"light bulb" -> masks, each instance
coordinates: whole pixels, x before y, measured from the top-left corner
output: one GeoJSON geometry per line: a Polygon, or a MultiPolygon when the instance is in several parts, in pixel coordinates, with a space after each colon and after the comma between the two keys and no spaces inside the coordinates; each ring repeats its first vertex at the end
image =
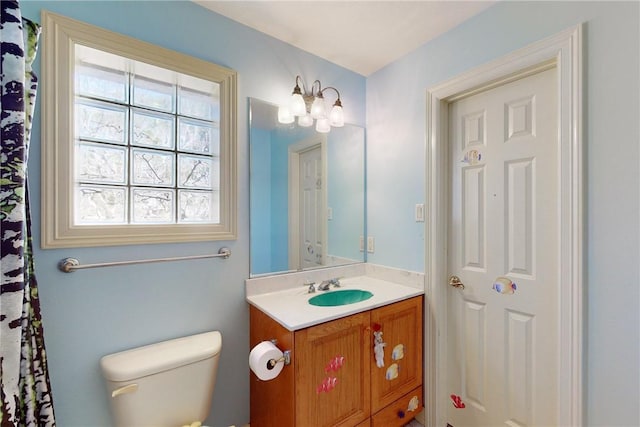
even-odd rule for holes
{"type": "Polygon", "coordinates": [[[321,117],[317,119],[316,124],[316,131],[322,133],[327,133],[329,132],[331,128],[330,129],[329,119],[325,117],[321,117]]]}
{"type": "Polygon", "coordinates": [[[278,119],[279,123],[285,124],[289,124],[294,122],[295,118],[291,113],[288,107],[286,106],[280,106],[278,110],[278,119]]]}
{"type": "Polygon", "coordinates": [[[324,98],[320,95],[314,99],[314,100],[312,104],[310,113],[312,118],[313,118],[317,119],[326,115],[326,112],[324,102],[324,98]]]}
{"type": "Polygon", "coordinates": [[[344,119],[343,110],[341,105],[338,105],[338,101],[337,101],[332,108],[332,109],[329,116],[330,121],[330,125],[334,127],[340,127],[344,126],[344,119]]]}
{"type": "Polygon", "coordinates": [[[302,116],[306,114],[306,106],[303,97],[300,93],[295,93],[295,91],[292,95],[290,103],[290,110],[293,115],[298,116],[302,116]]]}
{"type": "Polygon", "coordinates": [[[312,125],[313,123],[313,119],[309,114],[305,114],[298,117],[298,125],[304,127],[308,127],[312,125]]]}

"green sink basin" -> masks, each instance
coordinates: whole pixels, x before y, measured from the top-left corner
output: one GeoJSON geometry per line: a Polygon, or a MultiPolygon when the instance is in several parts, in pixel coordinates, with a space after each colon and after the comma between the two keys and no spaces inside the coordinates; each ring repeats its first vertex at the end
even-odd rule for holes
{"type": "Polygon", "coordinates": [[[308,301],[310,305],[319,306],[338,306],[351,304],[367,300],[373,296],[372,292],[361,290],[339,290],[318,295],[313,297],[308,301]]]}

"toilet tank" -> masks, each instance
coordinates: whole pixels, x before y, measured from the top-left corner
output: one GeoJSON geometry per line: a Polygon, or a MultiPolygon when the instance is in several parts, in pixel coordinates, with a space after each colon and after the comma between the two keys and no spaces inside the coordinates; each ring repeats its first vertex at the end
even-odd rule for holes
{"type": "Polygon", "coordinates": [[[180,426],[197,421],[203,422],[210,411],[222,341],[220,332],[214,331],[175,339],[128,350],[104,356],[101,360],[101,367],[107,385],[113,418],[117,427],[149,427],[180,426]]]}

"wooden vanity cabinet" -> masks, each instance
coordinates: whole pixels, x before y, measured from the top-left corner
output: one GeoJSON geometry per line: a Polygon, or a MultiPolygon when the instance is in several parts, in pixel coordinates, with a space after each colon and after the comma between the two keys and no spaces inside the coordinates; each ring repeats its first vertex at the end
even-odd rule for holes
{"type": "Polygon", "coordinates": [[[250,373],[251,427],[320,427],[339,426],[344,427],[401,426],[409,422],[423,407],[422,384],[422,296],[416,297],[293,332],[286,329],[254,306],[250,306],[250,342],[251,348],[263,340],[276,339],[278,348],[291,350],[291,362],[274,380],[262,381],[250,373]],[[385,347],[384,367],[378,369],[374,355],[374,330],[382,330],[385,347]],[[417,402],[418,408],[410,410],[417,402]]]}

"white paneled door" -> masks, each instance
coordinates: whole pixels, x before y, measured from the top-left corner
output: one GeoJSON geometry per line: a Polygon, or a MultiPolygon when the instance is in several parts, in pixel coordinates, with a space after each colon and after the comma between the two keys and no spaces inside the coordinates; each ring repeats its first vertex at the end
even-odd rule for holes
{"type": "Polygon", "coordinates": [[[448,262],[446,380],[446,392],[450,401],[446,414],[447,422],[455,427],[472,426],[551,426],[556,424],[558,409],[559,360],[558,339],[560,270],[559,259],[559,201],[557,68],[552,68],[449,103],[449,163],[451,192],[448,225],[448,262]]]}

